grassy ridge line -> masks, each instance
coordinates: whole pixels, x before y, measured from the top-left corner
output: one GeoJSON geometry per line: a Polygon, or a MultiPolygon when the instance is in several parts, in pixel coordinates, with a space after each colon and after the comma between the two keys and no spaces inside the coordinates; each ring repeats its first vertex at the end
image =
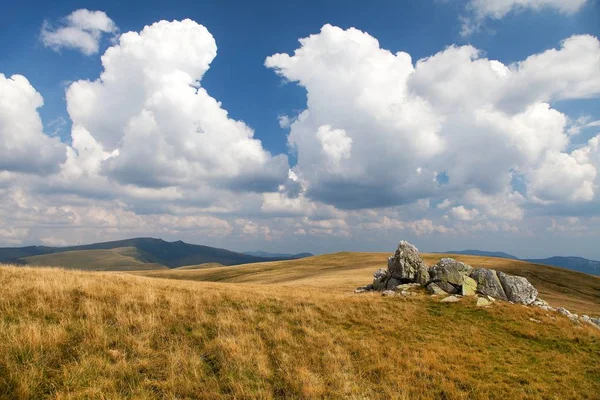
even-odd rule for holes
{"type": "MultiPolygon", "coordinates": [[[[334,288],[348,291],[372,281],[372,275],[375,270],[386,266],[389,253],[357,253],[343,252],[312,257],[296,260],[249,264],[232,267],[223,267],[189,270],[144,271],[136,274],[158,278],[217,282],[271,284],[311,287],[334,288]]],[[[593,276],[561,268],[528,263],[523,261],[500,258],[460,255],[432,254],[422,254],[427,265],[433,265],[443,257],[450,256],[476,267],[493,268],[510,274],[524,276],[540,291],[540,297],[557,306],[562,306],[574,312],[595,315],[600,314],[600,277],[593,276]]]]}
{"type": "Polygon", "coordinates": [[[589,326],[576,327],[562,315],[553,322],[542,310],[503,303],[488,309],[476,308],[469,299],[461,304],[441,304],[424,295],[413,299],[387,298],[372,294],[354,295],[333,286],[329,289],[256,284],[229,284],[151,279],[122,274],[26,268],[0,267],[0,384],[0,398],[262,398],[481,399],[594,398],[600,391],[600,332],[589,326]]]}
{"type": "Polygon", "coordinates": [[[101,250],[78,250],[27,257],[20,259],[30,265],[42,265],[55,266],[68,269],[73,269],[103,271],[127,271],[167,269],[163,265],[145,262],[141,253],[136,247],[124,247],[115,249],[101,250]]]}

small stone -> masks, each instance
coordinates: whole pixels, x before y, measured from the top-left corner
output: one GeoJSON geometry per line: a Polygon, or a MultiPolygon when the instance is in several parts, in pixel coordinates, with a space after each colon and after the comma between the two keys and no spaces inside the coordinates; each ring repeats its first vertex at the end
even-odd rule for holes
{"type": "Polygon", "coordinates": [[[582,315],[581,318],[582,321],[590,323],[591,321],[590,317],[587,315],[582,315]]]}
{"type": "Polygon", "coordinates": [[[538,306],[542,306],[542,305],[546,306],[550,305],[545,300],[538,298],[531,304],[538,306]]]}
{"type": "Polygon", "coordinates": [[[476,307],[484,307],[490,305],[492,302],[489,300],[481,297],[477,299],[476,307]]]}
{"type": "Polygon", "coordinates": [[[529,318],[529,320],[533,322],[538,323],[538,324],[542,322],[542,321],[532,318],[529,318]]]}
{"type": "Polygon", "coordinates": [[[363,293],[368,291],[362,288],[358,288],[354,290],[354,293],[363,293]]]}
{"type": "Polygon", "coordinates": [[[571,314],[569,311],[562,307],[560,307],[557,309],[557,313],[558,311],[559,313],[568,317],[572,315],[571,314]]]}
{"type": "Polygon", "coordinates": [[[386,290],[382,292],[382,296],[395,296],[396,294],[397,293],[392,290],[386,290]]]}
{"type": "Polygon", "coordinates": [[[475,295],[477,288],[477,282],[473,279],[467,276],[468,277],[464,277],[464,280],[462,286],[462,295],[465,296],[471,296],[475,295]]]}
{"type": "Polygon", "coordinates": [[[439,302],[450,303],[458,302],[461,300],[458,297],[454,296],[451,295],[451,296],[446,297],[439,302]]]}
{"type": "Polygon", "coordinates": [[[497,300],[493,297],[489,295],[486,296],[486,297],[489,301],[494,302],[497,300]]]}

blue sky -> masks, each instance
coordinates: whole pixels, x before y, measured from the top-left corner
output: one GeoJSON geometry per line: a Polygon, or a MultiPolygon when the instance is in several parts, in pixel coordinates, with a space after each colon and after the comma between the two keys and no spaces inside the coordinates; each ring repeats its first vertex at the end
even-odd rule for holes
{"type": "MultiPolygon", "coordinates": [[[[473,247],[511,251],[527,257],[569,252],[600,258],[595,246],[599,193],[594,145],[587,142],[600,133],[598,76],[593,73],[600,63],[590,55],[600,33],[600,4],[595,0],[501,2],[497,0],[433,1],[382,1],[366,3],[340,1],[248,2],[237,1],[111,2],[62,1],[56,4],[28,1],[10,4],[0,16],[0,75],[22,75],[45,102],[21,118],[13,110],[0,115],[0,155],[14,156],[15,126],[38,112],[44,128],[19,134],[32,140],[22,146],[21,160],[40,160],[35,173],[14,161],[0,164],[0,192],[13,200],[0,211],[0,222],[10,228],[0,232],[0,244],[67,244],[144,234],[238,249],[327,252],[343,249],[384,250],[406,237],[429,250],[473,247]],[[138,32],[158,21],[182,21],[187,18],[195,22],[181,29],[194,31],[199,41],[207,37],[197,31],[201,25],[213,36],[217,53],[200,81],[207,95],[190,114],[178,118],[170,108],[152,109],[153,116],[189,121],[189,125],[162,124],[155,138],[142,128],[131,141],[148,138],[148,149],[124,144],[139,114],[123,115],[122,124],[97,125],[97,120],[110,120],[119,108],[103,107],[118,95],[117,88],[95,88],[108,96],[92,110],[67,112],[67,89],[72,94],[71,109],[85,106],[85,87],[72,82],[96,80],[105,68],[99,57],[126,32],[138,32]],[[44,29],[56,33],[75,10],[99,11],[119,29],[98,35],[98,51],[90,55],[61,43],[50,45],[42,39],[44,29]],[[244,121],[246,128],[235,128],[226,144],[219,144],[219,132],[209,132],[213,141],[197,143],[175,130],[191,126],[227,126],[234,121],[244,121]],[[514,72],[514,82],[498,84],[481,69],[481,82],[460,75],[479,60],[493,71],[495,59],[514,72]],[[387,51],[409,53],[412,65],[396,60],[396,67],[358,71],[362,63],[384,63],[387,51]],[[444,53],[449,59],[432,62],[400,84],[394,73],[413,66],[421,59],[444,53]],[[203,117],[219,110],[201,104],[214,98],[229,117],[215,122],[203,117]],[[293,55],[302,48],[317,55],[313,72],[310,56],[266,60],[277,53],[293,55]],[[555,58],[550,52],[570,37],[569,57],[555,58]],[[409,116],[384,116],[386,108],[402,103],[409,116]],[[543,53],[549,60],[512,68],[519,62],[543,53]],[[367,101],[355,116],[346,99],[367,101]],[[525,116],[529,106],[549,104],[549,110],[525,116]],[[457,88],[474,86],[458,94],[449,92],[451,77],[457,79],[457,88]],[[96,149],[95,167],[82,155],[91,148],[96,149]],[[501,168],[494,167],[492,150],[512,140],[496,154],[501,168]],[[92,142],[72,130],[74,124],[88,131],[92,142]],[[338,82],[330,72],[338,68],[349,76],[338,82]],[[46,151],[43,137],[57,133],[61,143],[48,141],[46,151]],[[279,116],[288,116],[293,126],[280,126],[279,116]],[[253,130],[260,147],[247,138],[247,128],[253,130]],[[311,35],[322,37],[304,45],[298,41],[311,35]],[[565,171],[566,166],[573,166],[564,179],[551,171],[565,171]],[[348,53],[348,43],[359,43],[355,54],[348,53]],[[391,153],[393,139],[406,142],[391,153]],[[47,215],[39,220],[30,216],[43,209],[47,215]],[[396,85],[406,96],[384,89],[396,85]],[[408,103],[415,96],[427,103],[408,103]],[[296,120],[307,109],[309,118],[296,120]],[[187,155],[192,141],[196,153],[187,155]],[[432,149],[419,153],[417,145],[432,149]],[[579,126],[577,135],[566,132],[579,126]],[[378,79],[389,81],[380,88],[378,79]]],[[[114,71],[135,90],[141,70],[128,79],[116,56],[114,71]]],[[[174,69],[194,68],[193,60],[183,59],[174,69]]],[[[210,53],[212,48],[190,43],[190,49],[210,53]]]]}

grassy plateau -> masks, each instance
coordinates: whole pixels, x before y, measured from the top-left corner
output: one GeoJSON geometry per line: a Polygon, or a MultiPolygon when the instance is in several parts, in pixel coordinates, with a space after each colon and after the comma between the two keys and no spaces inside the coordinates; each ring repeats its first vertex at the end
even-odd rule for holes
{"type": "MultiPolygon", "coordinates": [[[[410,297],[383,297],[377,293],[353,294],[352,288],[370,281],[374,269],[385,266],[386,253],[340,253],[298,260],[234,266],[131,272],[95,272],[11,266],[0,266],[0,398],[112,399],[117,398],[295,399],[318,398],[385,399],[599,399],[600,387],[600,331],[591,326],[574,324],[565,317],[536,308],[497,302],[488,308],[476,308],[474,299],[464,298],[460,303],[446,304],[423,293],[410,297]]],[[[593,315],[600,315],[600,278],[561,269],[510,260],[456,256],[469,263],[527,276],[550,304],[593,315]]],[[[424,255],[430,265],[443,255],[424,255]]]]}

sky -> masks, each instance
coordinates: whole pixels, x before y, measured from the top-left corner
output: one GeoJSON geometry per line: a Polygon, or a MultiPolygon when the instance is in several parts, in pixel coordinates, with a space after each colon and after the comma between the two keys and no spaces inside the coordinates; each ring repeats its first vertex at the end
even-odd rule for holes
{"type": "Polygon", "coordinates": [[[399,240],[409,240],[423,251],[475,249],[505,251],[524,258],[572,254],[600,260],[600,4],[599,0],[448,0],[352,2],[342,1],[189,1],[151,2],[102,1],[18,2],[2,9],[0,24],[0,246],[68,245],[142,236],[149,236],[233,249],[283,252],[392,251],[399,240]]]}

